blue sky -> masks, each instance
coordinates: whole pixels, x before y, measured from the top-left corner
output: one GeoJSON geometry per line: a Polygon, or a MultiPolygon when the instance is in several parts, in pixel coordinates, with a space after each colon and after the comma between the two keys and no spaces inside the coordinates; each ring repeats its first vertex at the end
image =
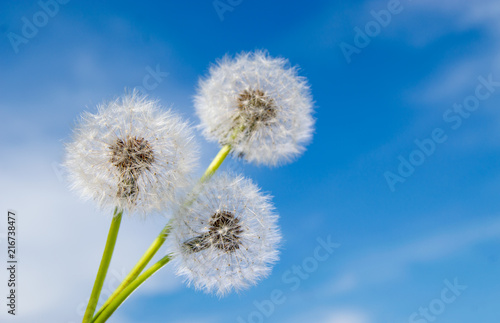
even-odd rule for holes
{"type": "MultiPolygon", "coordinates": [[[[20,281],[19,316],[13,319],[0,310],[1,322],[79,322],[98,266],[110,218],[68,191],[59,166],[73,125],[79,114],[136,86],[148,87],[147,93],[197,125],[192,100],[198,79],[217,58],[246,50],[267,49],[271,55],[287,57],[309,80],[316,105],[316,133],[305,154],[292,164],[272,169],[257,167],[234,160],[226,161],[224,168],[244,173],[273,195],[285,239],[280,260],[269,278],[247,291],[220,299],[188,288],[167,269],[159,273],[130,298],[109,322],[171,322],[175,323],[252,322],[383,323],[417,322],[499,322],[500,252],[500,140],[499,125],[500,82],[500,6],[496,0],[338,1],[293,2],[289,1],[237,1],[220,17],[211,1],[140,2],[130,1],[89,2],[60,0],[58,12],[38,25],[36,35],[23,36],[23,26],[43,10],[36,1],[5,1],[0,4],[0,116],[1,120],[0,209],[15,209],[19,214],[20,281]],[[357,30],[376,27],[373,12],[393,10],[389,23],[371,31],[368,44],[346,59],[341,46],[354,46],[357,30]],[[318,247],[328,239],[339,244],[326,258],[314,258],[318,247]],[[274,291],[281,295],[271,311],[269,304],[274,291]],[[429,143],[427,155],[414,141],[429,143]],[[25,42],[12,44],[13,34],[24,37],[25,42]],[[151,82],[151,70],[160,71],[157,82],[151,82]],[[387,181],[388,171],[400,180],[391,184],[387,181]],[[442,140],[432,139],[437,130],[442,140]]],[[[166,220],[156,216],[146,221],[129,217],[124,221],[105,291],[110,290],[148,246],[166,220]]],[[[219,148],[198,135],[202,150],[200,174],[219,148]]],[[[5,246],[5,224],[0,225],[0,243],[5,246]]],[[[5,271],[0,272],[1,281],[7,280],[5,271]]]]}

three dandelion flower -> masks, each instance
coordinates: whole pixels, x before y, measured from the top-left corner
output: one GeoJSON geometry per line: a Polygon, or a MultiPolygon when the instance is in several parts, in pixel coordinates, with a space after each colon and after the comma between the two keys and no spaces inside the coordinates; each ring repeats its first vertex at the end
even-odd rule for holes
{"type": "MultiPolygon", "coordinates": [[[[114,101],[99,106],[95,114],[85,113],[75,130],[73,140],[67,147],[66,163],[72,187],[86,199],[92,199],[102,208],[118,208],[129,212],[147,214],[153,211],[176,210],[171,222],[170,245],[178,275],[196,288],[222,295],[248,287],[269,274],[272,266],[278,260],[278,249],[281,237],[277,222],[278,218],[269,196],[263,193],[252,181],[241,176],[224,173],[196,185],[190,180],[197,162],[198,152],[190,125],[171,111],[162,109],[158,103],[134,92],[114,101]],[[182,193],[191,188],[192,192],[185,197],[182,193]]],[[[311,140],[314,124],[312,99],[307,81],[284,59],[271,57],[265,52],[257,51],[224,58],[211,68],[208,76],[200,81],[195,100],[195,107],[203,134],[207,139],[229,147],[233,155],[252,163],[274,166],[291,161],[303,152],[307,143],[311,140]]]]}

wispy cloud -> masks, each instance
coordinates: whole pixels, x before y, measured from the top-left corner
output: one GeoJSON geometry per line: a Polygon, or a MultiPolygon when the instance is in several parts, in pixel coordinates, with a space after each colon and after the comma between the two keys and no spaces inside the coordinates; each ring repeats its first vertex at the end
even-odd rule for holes
{"type": "Polygon", "coordinates": [[[221,322],[220,318],[209,317],[203,316],[205,317],[194,317],[178,320],[172,323],[212,323],[221,322]]]}
{"type": "MultiPolygon", "coordinates": [[[[419,29],[414,26],[426,15],[432,17],[436,20],[443,19],[446,23],[427,33],[431,35],[435,35],[436,39],[451,33],[462,33],[467,31],[474,30],[483,35],[482,40],[478,38],[478,42],[483,41],[482,50],[478,51],[471,51],[473,47],[467,46],[455,59],[451,58],[448,63],[440,66],[436,72],[435,77],[431,78],[432,82],[428,84],[428,94],[432,97],[441,96],[441,98],[467,90],[464,86],[468,82],[473,82],[479,73],[486,71],[493,73],[500,70],[500,58],[498,40],[500,40],[500,21],[498,17],[500,13],[500,2],[493,0],[481,0],[477,1],[455,0],[437,1],[425,0],[412,2],[412,8],[406,21],[406,27],[415,33],[408,34],[406,39],[411,41],[412,37],[419,37],[419,29]]],[[[466,45],[457,43],[457,48],[466,45]]]]}
{"type": "Polygon", "coordinates": [[[368,316],[360,311],[352,310],[337,310],[330,313],[326,315],[324,319],[319,322],[323,323],[367,323],[371,322],[368,316]]]}
{"type": "MultiPolygon", "coordinates": [[[[19,314],[15,318],[14,322],[35,322],[42,316],[55,322],[76,322],[80,321],[98,266],[109,226],[110,215],[100,214],[91,203],[83,203],[67,189],[66,184],[59,181],[51,166],[52,162],[58,159],[54,156],[61,147],[55,148],[58,143],[50,144],[45,143],[40,145],[4,148],[6,155],[15,157],[15,161],[11,160],[0,165],[2,170],[0,192],[2,209],[13,209],[18,212],[19,275],[19,314]]],[[[107,281],[102,292],[111,292],[146,249],[166,220],[158,216],[146,222],[135,218],[125,218],[122,225],[107,281]]],[[[162,270],[132,296],[134,298],[144,295],[167,294],[178,289],[182,285],[170,270],[162,270]]],[[[12,320],[4,311],[0,311],[1,322],[12,320]]]]}
{"type": "MultiPolygon", "coordinates": [[[[428,12],[432,10],[440,12],[444,14],[455,16],[456,27],[467,28],[472,25],[477,24],[490,27],[492,32],[500,35],[500,30],[493,28],[496,26],[500,25],[500,21],[498,19],[498,14],[500,14],[500,2],[493,0],[478,0],[474,1],[460,0],[445,0],[441,1],[425,0],[412,3],[415,8],[421,10],[428,12]]],[[[453,25],[448,26],[453,27],[453,25]]]]}
{"type": "Polygon", "coordinates": [[[360,309],[352,308],[323,308],[314,308],[287,322],[292,323],[314,322],[323,323],[371,323],[373,322],[369,315],[360,309]]]}
{"type": "Polygon", "coordinates": [[[332,295],[339,295],[351,292],[365,285],[385,283],[399,278],[417,264],[431,265],[435,262],[451,258],[467,248],[473,248],[483,243],[500,240],[500,219],[490,219],[463,225],[457,228],[449,228],[420,239],[408,242],[395,242],[390,246],[385,246],[369,250],[366,254],[356,257],[344,269],[344,273],[334,279],[330,285],[324,290],[325,294],[332,295]]]}

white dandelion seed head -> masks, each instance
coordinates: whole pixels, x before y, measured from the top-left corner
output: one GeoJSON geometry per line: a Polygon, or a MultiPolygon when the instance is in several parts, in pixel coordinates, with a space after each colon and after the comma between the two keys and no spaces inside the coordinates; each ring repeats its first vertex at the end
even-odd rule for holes
{"type": "Polygon", "coordinates": [[[241,53],[234,59],[227,56],[210,68],[209,75],[206,79],[200,81],[198,93],[195,97],[196,111],[201,121],[201,127],[206,138],[211,141],[217,141],[221,144],[231,144],[234,154],[242,157],[249,162],[273,166],[291,161],[305,150],[305,146],[312,138],[314,120],[312,116],[313,104],[308,83],[304,77],[298,76],[297,67],[290,67],[287,59],[270,57],[266,52],[241,53]]]}
{"type": "Polygon", "coordinates": [[[83,198],[95,200],[101,208],[107,209],[116,207],[132,212],[137,211],[145,214],[151,211],[159,210],[175,202],[182,188],[189,185],[191,173],[197,162],[197,147],[193,140],[193,135],[189,125],[173,112],[162,110],[157,102],[133,92],[111,102],[98,106],[96,114],[85,112],[75,130],[72,143],[67,144],[65,165],[68,171],[71,188],[79,192],[83,198]]]}
{"type": "Polygon", "coordinates": [[[202,186],[192,204],[182,207],[176,214],[171,235],[177,274],[185,278],[188,284],[210,293],[215,292],[221,297],[233,290],[238,291],[252,285],[270,273],[272,264],[278,259],[278,247],[281,237],[277,223],[278,218],[270,201],[270,197],[260,192],[259,188],[250,180],[239,176],[235,177],[227,174],[222,174],[213,178],[202,186]]]}

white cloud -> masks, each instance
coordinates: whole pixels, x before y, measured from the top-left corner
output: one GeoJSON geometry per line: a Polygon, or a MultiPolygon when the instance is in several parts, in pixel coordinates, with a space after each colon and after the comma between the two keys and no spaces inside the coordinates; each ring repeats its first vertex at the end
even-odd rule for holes
{"type": "Polygon", "coordinates": [[[325,315],[324,319],[323,319],[318,322],[323,323],[367,323],[371,322],[367,315],[359,311],[355,310],[337,310],[325,315]]]}
{"type": "Polygon", "coordinates": [[[368,314],[363,311],[359,309],[349,308],[335,308],[331,309],[323,308],[314,308],[305,313],[304,313],[299,316],[294,318],[290,323],[316,322],[321,323],[370,323],[373,321],[368,314]]]}
{"type": "MultiPolygon", "coordinates": [[[[436,64],[431,61],[425,64],[427,76],[418,81],[415,86],[406,92],[408,106],[415,107],[424,112],[418,115],[418,119],[402,134],[376,152],[377,155],[392,156],[399,153],[404,145],[414,140],[416,136],[423,136],[422,129],[430,126],[443,127],[442,114],[456,103],[461,103],[468,96],[473,94],[478,82],[478,77],[492,75],[494,80],[500,79],[500,5],[498,0],[447,0],[441,1],[427,0],[403,1],[404,9],[393,21],[391,27],[379,36],[407,44],[422,53],[422,57],[432,59],[441,54],[429,52],[444,46],[436,44],[443,40],[448,45],[442,56],[448,58],[436,64]]],[[[480,109],[474,112],[474,118],[465,121],[466,126],[462,127],[459,132],[453,134],[454,138],[448,145],[454,145],[458,152],[469,152],[479,149],[497,149],[500,144],[498,137],[498,124],[500,120],[500,112],[497,108],[500,97],[497,90],[490,99],[481,103],[480,109]]],[[[380,5],[378,1],[369,1],[364,9],[363,14],[380,5]]]]}
{"type": "Polygon", "coordinates": [[[472,94],[475,89],[478,77],[481,76],[482,66],[481,62],[466,57],[459,59],[452,64],[439,67],[432,77],[426,79],[422,85],[414,91],[411,92],[411,99],[419,103],[425,103],[418,106],[421,107],[429,107],[436,108],[432,105],[427,105],[430,103],[442,102],[447,104],[441,108],[443,112],[454,103],[453,99],[461,95],[472,94]]]}
{"type": "Polygon", "coordinates": [[[334,283],[330,286],[329,287],[329,294],[335,295],[338,294],[342,294],[346,292],[348,292],[354,289],[358,286],[359,283],[357,275],[349,272],[344,274],[340,277],[336,279],[334,283]]]}
{"type": "MultiPolygon", "coordinates": [[[[0,206],[2,210],[13,209],[18,212],[18,241],[19,259],[18,278],[19,282],[18,305],[18,315],[13,319],[3,311],[0,312],[0,322],[49,322],[79,322],[92,286],[99,263],[110,222],[110,215],[99,214],[90,203],[85,204],[68,191],[65,184],[59,181],[51,166],[62,147],[57,142],[53,147],[40,140],[29,147],[7,148],[3,151],[9,160],[2,159],[1,165],[0,206]]],[[[126,217],[123,221],[107,281],[104,286],[104,293],[109,292],[116,285],[119,278],[123,277],[147,248],[166,220],[158,217],[147,221],[126,217]]],[[[147,294],[169,293],[178,289],[181,283],[168,269],[164,268],[133,295],[131,299],[147,294]]],[[[0,271],[0,281],[6,281],[6,271],[0,271]]],[[[5,253],[0,253],[0,259],[4,264],[5,253]]],[[[0,241],[3,248],[5,241],[0,241]]],[[[5,227],[2,223],[2,234],[5,227]]],[[[118,312],[116,320],[121,316],[118,312]]],[[[124,322],[121,317],[118,322],[124,322]]]]}
{"type": "Polygon", "coordinates": [[[500,12],[500,3],[495,0],[477,0],[473,1],[463,0],[443,0],[441,1],[425,0],[415,1],[411,4],[414,8],[428,12],[438,12],[455,17],[456,27],[466,28],[476,24],[489,26],[493,32],[500,34],[500,30],[495,30],[494,26],[500,25],[500,21],[498,19],[498,15],[500,12]]]}
{"type": "MultiPolygon", "coordinates": [[[[427,86],[427,93],[424,97],[435,97],[444,98],[471,90],[466,87],[467,83],[474,82],[479,75],[486,72],[493,73],[500,71],[500,58],[498,40],[500,40],[500,22],[498,18],[500,11],[500,2],[494,0],[462,1],[452,0],[439,1],[429,0],[413,1],[408,11],[408,19],[406,19],[406,27],[412,31],[408,36],[407,40],[412,41],[412,37],[420,37],[420,20],[427,15],[429,20],[439,21],[441,16],[443,23],[433,31],[426,31],[427,34],[434,34],[436,38],[432,40],[453,32],[463,32],[469,30],[475,30],[483,33],[488,46],[484,45],[482,51],[470,51],[475,47],[468,46],[464,47],[462,54],[454,60],[452,59],[437,70],[427,86]]],[[[462,45],[464,44],[457,44],[457,48],[462,45]]]]}
{"type": "Polygon", "coordinates": [[[198,317],[194,318],[189,318],[183,319],[173,322],[174,323],[213,323],[220,322],[220,319],[216,318],[208,317],[198,317]]]}
{"type": "Polygon", "coordinates": [[[365,284],[379,284],[398,279],[416,264],[430,264],[454,256],[464,249],[475,247],[480,244],[500,239],[500,219],[491,219],[478,223],[472,223],[456,228],[449,228],[424,238],[407,243],[395,242],[388,246],[367,251],[365,255],[358,256],[345,266],[343,275],[335,279],[323,290],[326,295],[337,295],[350,292],[365,284]]]}

